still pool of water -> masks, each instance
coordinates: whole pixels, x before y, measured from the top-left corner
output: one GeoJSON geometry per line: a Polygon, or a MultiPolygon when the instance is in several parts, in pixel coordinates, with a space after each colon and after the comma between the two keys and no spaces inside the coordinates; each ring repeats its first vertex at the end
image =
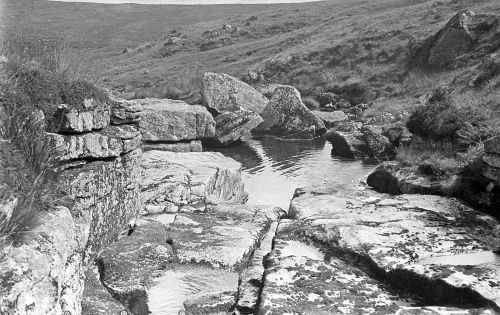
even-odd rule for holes
{"type": "Polygon", "coordinates": [[[243,180],[245,184],[245,188],[249,195],[248,203],[259,205],[275,205],[287,209],[296,187],[341,187],[359,180],[368,175],[376,165],[374,161],[369,162],[349,159],[343,159],[331,155],[332,145],[326,140],[304,141],[284,141],[276,139],[265,138],[263,139],[245,139],[241,144],[227,148],[223,148],[215,150],[242,163],[243,167],[243,180]]]}

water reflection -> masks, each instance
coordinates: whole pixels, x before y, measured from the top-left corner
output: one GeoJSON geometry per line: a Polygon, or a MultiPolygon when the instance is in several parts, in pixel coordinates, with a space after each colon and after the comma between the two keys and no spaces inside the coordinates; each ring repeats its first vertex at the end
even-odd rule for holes
{"type": "Polygon", "coordinates": [[[287,209],[295,188],[309,186],[316,187],[333,186],[337,187],[351,183],[367,175],[375,167],[375,162],[365,162],[354,160],[342,159],[331,155],[331,144],[323,140],[307,141],[285,141],[267,138],[261,139],[253,139],[247,138],[239,145],[227,148],[221,148],[216,150],[242,163],[246,191],[250,194],[248,203],[276,205],[287,209]]]}

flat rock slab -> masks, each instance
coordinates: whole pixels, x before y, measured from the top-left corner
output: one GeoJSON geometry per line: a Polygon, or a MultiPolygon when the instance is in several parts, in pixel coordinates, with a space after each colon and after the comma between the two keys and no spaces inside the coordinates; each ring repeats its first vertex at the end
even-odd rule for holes
{"type": "Polygon", "coordinates": [[[242,205],[234,206],[219,206],[209,210],[208,213],[194,213],[178,214],[173,224],[169,225],[168,235],[180,263],[189,263],[206,264],[212,267],[238,271],[244,268],[249,258],[257,247],[260,240],[267,232],[272,222],[280,213],[279,208],[263,208],[242,205]]]}
{"type": "Polygon", "coordinates": [[[258,314],[282,314],[287,313],[318,314],[393,314],[398,310],[400,305],[408,305],[409,303],[394,296],[382,285],[360,270],[335,257],[328,257],[319,249],[302,241],[296,228],[300,226],[289,220],[282,220],[275,238],[273,250],[267,260],[267,267],[265,275],[260,307],[258,314]]]}
{"type": "Polygon", "coordinates": [[[390,199],[382,195],[369,197],[355,196],[317,195],[306,192],[292,200],[288,216],[298,219],[302,224],[301,232],[303,236],[327,247],[338,257],[353,261],[359,268],[378,275],[395,289],[419,295],[427,302],[437,305],[444,303],[457,306],[491,307],[497,311],[500,310],[500,261],[491,251],[497,238],[498,222],[493,218],[472,210],[455,200],[437,196],[419,195],[403,195],[390,199]],[[463,254],[491,257],[465,266],[452,258],[463,254]],[[442,256],[451,256],[435,263],[432,259],[442,258],[442,256]]]}
{"type": "Polygon", "coordinates": [[[346,114],[342,111],[333,111],[329,112],[325,111],[319,111],[315,110],[317,111],[313,111],[314,115],[315,115],[321,119],[327,128],[332,128],[336,126],[339,122],[346,121],[348,118],[346,114]]]}
{"type": "Polygon", "coordinates": [[[178,152],[202,152],[203,150],[202,142],[198,140],[193,140],[185,142],[166,143],[156,142],[147,142],[143,143],[142,147],[144,151],[155,150],[165,151],[178,152]]]}
{"type": "Polygon", "coordinates": [[[215,136],[215,122],[212,116],[205,107],[198,105],[190,105],[182,101],[163,99],[144,99],[142,100],[137,100],[143,108],[139,125],[144,141],[153,142],[153,141],[164,142],[170,142],[185,141],[209,138],[215,136]]]}
{"type": "Polygon", "coordinates": [[[142,170],[142,187],[141,196],[146,208],[146,212],[152,213],[165,211],[169,212],[203,210],[208,204],[229,203],[244,203],[249,195],[244,191],[244,185],[241,178],[241,171],[242,165],[238,162],[219,153],[211,152],[200,152],[180,153],[154,150],[143,153],[142,170]]]}

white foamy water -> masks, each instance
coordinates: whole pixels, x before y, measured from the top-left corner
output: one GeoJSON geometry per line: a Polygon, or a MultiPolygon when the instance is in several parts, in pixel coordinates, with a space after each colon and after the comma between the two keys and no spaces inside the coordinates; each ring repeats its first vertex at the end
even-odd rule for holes
{"type": "Polygon", "coordinates": [[[492,252],[488,251],[481,252],[464,254],[460,254],[447,256],[431,257],[421,259],[419,262],[423,264],[430,264],[453,265],[476,265],[488,263],[500,263],[500,256],[492,252]]]}
{"type": "Polygon", "coordinates": [[[49,1],[68,2],[81,2],[92,3],[115,4],[133,3],[138,4],[148,4],[181,5],[204,5],[227,4],[262,4],[285,3],[293,3],[316,2],[323,0],[51,0],[49,1]]]}
{"type": "Polygon", "coordinates": [[[187,269],[180,271],[174,271],[170,270],[157,280],[157,285],[149,289],[148,294],[148,307],[151,314],[158,315],[163,315],[180,314],[185,310],[183,305],[184,301],[206,295],[215,294],[230,291],[236,291],[238,283],[238,273],[220,270],[196,269],[187,269]]]}

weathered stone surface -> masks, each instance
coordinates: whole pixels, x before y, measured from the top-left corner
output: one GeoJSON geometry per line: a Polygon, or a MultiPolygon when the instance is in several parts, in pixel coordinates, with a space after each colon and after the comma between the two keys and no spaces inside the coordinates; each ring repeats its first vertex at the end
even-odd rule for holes
{"type": "Polygon", "coordinates": [[[313,111],[314,115],[315,115],[321,119],[326,127],[327,128],[331,128],[335,127],[338,123],[344,121],[348,119],[347,115],[344,112],[340,111],[324,112],[326,111],[313,111]]]}
{"type": "Polygon", "coordinates": [[[65,104],[61,104],[54,115],[52,128],[54,132],[83,132],[101,129],[109,125],[110,121],[110,106],[109,104],[92,99],[84,99],[82,108],[78,108],[74,106],[70,106],[65,104]]]}
{"type": "Polygon", "coordinates": [[[233,203],[243,203],[247,198],[247,194],[244,190],[244,185],[241,179],[241,164],[219,153],[211,152],[202,152],[180,153],[161,151],[149,151],[144,153],[142,165],[142,185],[141,196],[144,203],[146,212],[171,211],[182,211],[203,210],[208,204],[217,204],[222,202],[233,203]]]}
{"type": "Polygon", "coordinates": [[[409,144],[411,140],[412,135],[404,124],[400,123],[396,123],[382,126],[382,134],[389,139],[392,144],[397,147],[403,144],[409,144]]]}
{"type": "Polygon", "coordinates": [[[474,38],[469,30],[469,26],[473,21],[475,14],[468,10],[462,10],[453,17],[449,21],[444,28],[440,30],[435,39],[429,52],[428,63],[433,66],[442,67],[447,65],[455,60],[455,58],[464,53],[471,47],[474,42],[474,38]]]}
{"type": "Polygon", "coordinates": [[[202,139],[215,136],[215,122],[211,114],[202,105],[190,105],[182,101],[163,99],[145,99],[141,100],[136,100],[144,107],[139,125],[144,141],[172,142],[202,139]]]}
{"type": "Polygon", "coordinates": [[[307,192],[293,199],[289,211],[289,216],[299,221],[291,230],[303,238],[328,249],[329,253],[368,273],[372,278],[386,283],[397,293],[410,293],[415,296],[420,295],[422,305],[445,305],[467,308],[489,307],[494,312],[500,311],[500,288],[497,283],[500,276],[500,258],[491,252],[498,237],[499,224],[495,219],[473,210],[454,200],[436,196],[414,195],[404,195],[388,199],[385,195],[352,193],[347,191],[337,195],[319,195],[307,192]],[[466,257],[472,257],[470,262],[466,261],[466,257]]]}
{"type": "Polygon", "coordinates": [[[215,117],[216,127],[215,137],[207,140],[206,143],[211,146],[226,146],[238,141],[246,135],[250,134],[252,130],[262,123],[263,120],[259,114],[244,110],[239,110],[234,112],[226,112],[215,117]]]}
{"type": "Polygon", "coordinates": [[[324,123],[309,110],[302,102],[299,91],[293,87],[289,86],[283,86],[277,88],[271,100],[264,110],[261,115],[264,121],[254,130],[258,133],[269,134],[288,139],[309,139],[321,136],[326,130],[324,123]]]}
{"type": "Polygon", "coordinates": [[[76,203],[71,211],[81,231],[82,238],[81,242],[85,244],[85,259],[90,259],[105,245],[115,240],[119,233],[126,229],[129,221],[138,216],[141,209],[139,181],[141,173],[140,164],[142,151],[138,149],[111,160],[91,162],[76,168],[67,169],[61,175],[60,181],[62,190],[75,199],[76,203]]]}
{"type": "Polygon", "coordinates": [[[314,246],[309,244],[298,236],[304,227],[289,220],[284,220],[280,224],[271,255],[267,258],[265,275],[260,307],[258,314],[282,314],[286,313],[315,314],[394,314],[400,306],[408,303],[396,298],[385,287],[360,270],[335,257],[327,258],[326,253],[314,246]]]}
{"type": "Polygon", "coordinates": [[[366,143],[363,138],[362,134],[358,132],[354,132],[350,133],[333,130],[329,130],[325,135],[326,139],[332,143],[332,154],[338,155],[343,157],[352,158],[359,156],[368,155],[369,149],[366,143]]]}
{"type": "Polygon", "coordinates": [[[397,162],[385,162],[372,172],[367,179],[367,184],[379,192],[383,193],[387,193],[395,195],[402,194],[429,194],[440,195],[442,190],[442,182],[435,176],[433,176],[419,172],[416,167],[401,167],[397,162]]]}
{"type": "Polygon", "coordinates": [[[277,218],[280,213],[279,208],[270,207],[264,208],[241,205],[220,205],[207,211],[209,213],[194,213],[178,214],[173,224],[168,229],[168,238],[172,240],[174,249],[179,263],[190,263],[205,264],[215,268],[239,271],[244,267],[261,239],[269,229],[272,220],[277,218]]]}
{"type": "Polygon", "coordinates": [[[364,140],[367,145],[370,152],[370,155],[376,157],[384,159],[390,159],[394,157],[394,147],[387,137],[381,134],[382,130],[373,126],[363,126],[361,130],[364,140]]]}
{"type": "Polygon", "coordinates": [[[101,278],[106,287],[112,292],[114,296],[134,314],[148,314],[147,298],[146,291],[151,285],[152,280],[161,276],[169,264],[173,262],[175,258],[174,254],[170,245],[166,243],[167,239],[166,230],[162,224],[153,222],[144,222],[143,224],[135,228],[130,236],[125,236],[116,242],[108,246],[98,257],[98,262],[101,272],[101,278]]]}
{"type": "Polygon", "coordinates": [[[61,314],[66,311],[76,314],[81,314],[80,300],[83,290],[83,270],[81,257],[78,253],[79,246],[77,237],[78,231],[69,210],[64,207],[56,207],[47,212],[41,211],[33,222],[37,222],[35,227],[25,234],[16,246],[2,244],[0,264],[0,311],[12,314],[61,314]]]}
{"type": "Polygon", "coordinates": [[[110,117],[111,123],[115,125],[130,124],[135,124],[139,122],[143,108],[140,102],[133,100],[128,100],[116,98],[111,98],[110,102],[111,106],[111,110],[110,117]]]}
{"type": "Polygon", "coordinates": [[[134,127],[128,126],[109,126],[99,132],[95,132],[78,135],[65,135],[50,133],[48,135],[51,139],[52,143],[58,152],[58,159],[61,161],[68,161],[80,159],[84,160],[101,159],[116,157],[136,149],[141,146],[141,135],[134,127]]]}
{"type": "Polygon", "coordinates": [[[123,311],[129,311],[122,304],[115,300],[100,281],[100,275],[97,266],[92,266],[85,274],[85,286],[82,298],[82,315],[96,315],[119,314],[123,311]]]}
{"type": "Polygon", "coordinates": [[[218,114],[229,111],[236,111],[243,109],[261,114],[268,103],[268,101],[263,95],[247,84],[237,79],[226,74],[218,73],[205,73],[202,80],[202,93],[205,106],[214,112],[218,114]]]}
{"type": "Polygon", "coordinates": [[[166,143],[156,142],[149,142],[143,143],[142,147],[144,151],[155,150],[165,151],[178,152],[202,152],[203,150],[202,142],[198,140],[194,140],[187,142],[166,143]]]}

